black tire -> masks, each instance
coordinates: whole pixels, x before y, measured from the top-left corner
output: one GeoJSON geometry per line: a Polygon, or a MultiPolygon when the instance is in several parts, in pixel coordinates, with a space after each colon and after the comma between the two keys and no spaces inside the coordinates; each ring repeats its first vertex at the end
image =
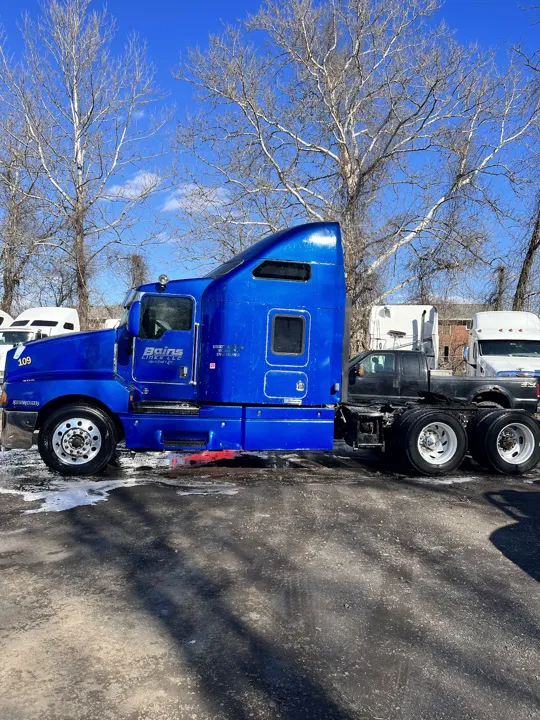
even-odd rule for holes
{"type": "Polygon", "coordinates": [[[475,442],[478,443],[479,451],[487,468],[500,474],[521,474],[534,468],[540,462],[540,424],[528,412],[515,410],[503,410],[488,415],[479,422],[475,434],[475,442]]]}
{"type": "Polygon", "coordinates": [[[394,461],[399,458],[401,429],[404,424],[410,422],[412,417],[423,415],[427,413],[433,412],[433,408],[420,406],[408,409],[398,416],[390,427],[385,429],[384,434],[385,446],[384,451],[389,460],[394,461]]]}
{"type": "Polygon", "coordinates": [[[487,454],[483,440],[485,433],[485,429],[489,423],[491,418],[498,417],[508,411],[498,408],[493,408],[489,409],[485,408],[476,413],[467,425],[468,447],[469,452],[473,459],[481,466],[485,468],[489,467],[487,454]]]}
{"type": "Polygon", "coordinates": [[[426,409],[426,412],[414,412],[400,423],[398,434],[399,455],[414,470],[425,475],[442,475],[452,471],[459,467],[465,456],[467,449],[467,436],[465,430],[459,420],[449,413],[443,411],[426,409]],[[431,456],[434,460],[428,459],[429,452],[422,454],[419,448],[419,441],[423,432],[428,425],[439,426],[439,432],[441,451],[434,449],[431,456]],[[450,429],[455,440],[455,452],[445,461],[440,463],[440,457],[448,449],[444,447],[450,441],[449,434],[446,428],[450,429]]]}
{"type": "Polygon", "coordinates": [[[38,448],[42,459],[48,467],[65,475],[92,475],[100,473],[114,457],[117,440],[114,422],[103,410],[83,403],[68,404],[56,410],[45,420],[39,432],[38,441],[38,448]],[[73,458],[70,451],[65,448],[72,448],[73,458]],[[70,420],[78,421],[71,424],[70,420]]]}

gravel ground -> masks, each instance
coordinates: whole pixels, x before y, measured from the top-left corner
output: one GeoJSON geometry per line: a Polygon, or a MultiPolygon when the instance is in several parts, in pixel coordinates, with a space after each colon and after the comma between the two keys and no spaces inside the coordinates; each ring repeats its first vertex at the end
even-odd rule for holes
{"type": "Polygon", "coordinates": [[[334,454],[247,457],[206,466],[171,469],[168,456],[121,456],[118,467],[97,481],[66,481],[45,471],[35,451],[0,453],[0,719],[9,720],[131,719],[136,720],[358,719],[383,720],[509,720],[540,717],[540,472],[516,479],[487,476],[471,464],[449,479],[436,481],[383,472],[379,460],[367,454],[358,460],[339,447],[334,454]]]}

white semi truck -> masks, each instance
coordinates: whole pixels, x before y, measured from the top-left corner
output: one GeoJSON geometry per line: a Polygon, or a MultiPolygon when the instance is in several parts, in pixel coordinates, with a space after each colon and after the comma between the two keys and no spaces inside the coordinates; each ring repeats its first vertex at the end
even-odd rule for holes
{"type": "Polygon", "coordinates": [[[33,340],[48,336],[60,335],[80,331],[80,324],[77,309],[63,307],[37,307],[26,310],[22,313],[9,325],[2,324],[0,328],[0,382],[3,382],[6,357],[9,350],[18,345],[27,343],[33,340]]]}
{"type": "Polygon", "coordinates": [[[382,306],[374,306],[371,311],[370,322],[370,350],[402,350],[421,351],[426,354],[429,368],[434,370],[437,366],[439,348],[438,333],[438,312],[435,306],[429,305],[389,304],[382,306]]]}
{"type": "Polygon", "coordinates": [[[464,353],[468,375],[478,377],[540,377],[540,318],[533,313],[512,311],[489,311],[476,313],[473,317],[469,344],[464,353]]]}

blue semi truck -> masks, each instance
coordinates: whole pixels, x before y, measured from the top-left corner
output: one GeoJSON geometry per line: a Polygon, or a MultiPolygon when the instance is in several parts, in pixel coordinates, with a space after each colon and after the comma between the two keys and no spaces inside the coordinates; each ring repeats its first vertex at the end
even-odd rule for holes
{"type": "Polygon", "coordinates": [[[462,461],[468,448],[481,463],[501,472],[522,472],[534,466],[540,458],[540,427],[528,412],[474,406],[433,397],[419,402],[391,403],[383,401],[347,404],[348,362],[348,315],[341,234],[338,223],[310,223],[269,235],[202,278],[167,281],[166,277],[132,290],[125,299],[123,316],[118,328],[36,340],[9,352],[2,395],[2,445],[5,449],[30,448],[37,431],[39,453],[50,468],[66,475],[100,473],[112,459],[119,441],[134,450],[233,450],[238,451],[331,450],[336,437],[343,439],[354,448],[388,448],[399,462],[425,474],[440,474],[454,470],[462,461]]]}

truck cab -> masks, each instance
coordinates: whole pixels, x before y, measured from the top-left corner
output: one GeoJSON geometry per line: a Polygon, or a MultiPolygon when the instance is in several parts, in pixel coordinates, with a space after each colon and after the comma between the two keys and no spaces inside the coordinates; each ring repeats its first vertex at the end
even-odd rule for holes
{"type": "Polygon", "coordinates": [[[473,317],[469,345],[466,352],[467,375],[474,377],[540,377],[540,318],[531,312],[501,311],[476,313],[473,317]]]}
{"type": "Polygon", "coordinates": [[[29,446],[34,428],[39,430],[39,450],[49,467],[71,474],[94,473],[107,463],[121,437],[130,449],[213,450],[332,449],[335,407],[342,397],[343,346],[345,333],[345,284],[340,230],[338,223],[311,223],[268,236],[201,278],[169,281],[166,277],[132,290],[125,299],[123,316],[118,328],[45,339],[23,345],[9,353],[5,386],[2,441],[5,447],[29,446]]]}
{"type": "Polygon", "coordinates": [[[428,358],[425,353],[417,351],[408,351],[389,350],[385,351],[368,351],[360,354],[351,360],[349,364],[349,376],[348,399],[354,402],[367,402],[373,400],[383,402],[401,403],[417,400],[421,392],[429,390],[429,379],[428,358]]]}

